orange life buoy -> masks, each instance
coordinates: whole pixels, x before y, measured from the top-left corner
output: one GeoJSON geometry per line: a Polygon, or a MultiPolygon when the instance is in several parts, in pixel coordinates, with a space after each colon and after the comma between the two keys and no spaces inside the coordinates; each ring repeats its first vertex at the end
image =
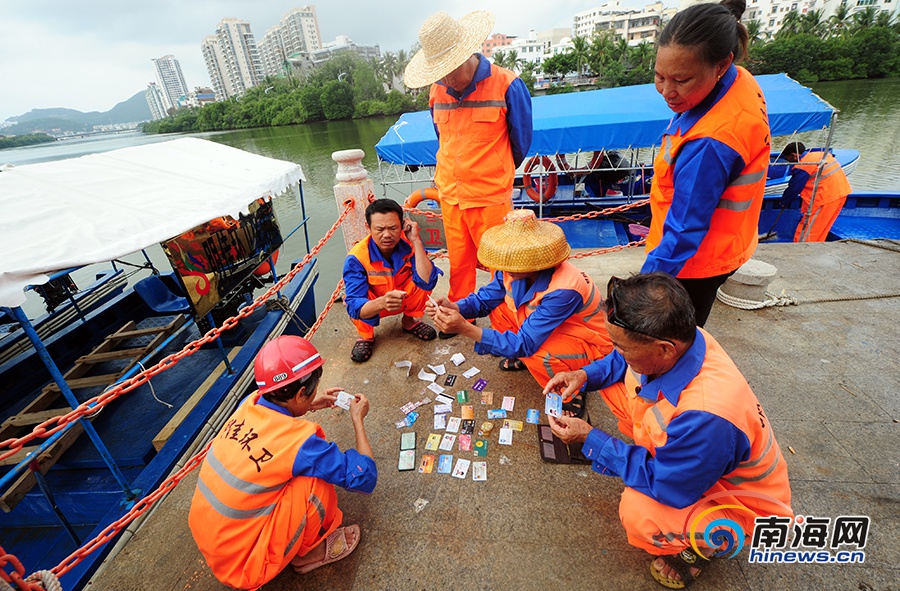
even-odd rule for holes
{"type": "Polygon", "coordinates": [[[439,193],[437,189],[433,187],[413,191],[406,199],[403,205],[408,208],[416,208],[423,200],[439,200],[439,193]]]}
{"type": "Polygon", "coordinates": [[[547,156],[533,156],[526,164],[524,168],[523,183],[527,195],[534,201],[538,203],[543,203],[548,201],[554,196],[557,189],[558,181],[557,169],[552,160],[547,156]],[[544,169],[542,174],[546,174],[546,178],[542,182],[543,186],[540,192],[535,184],[532,180],[531,173],[539,165],[544,169]]]}
{"type": "MultiPolygon", "coordinates": [[[[266,259],[253,271],[253,275],[258,276],[263,276],[271,273],[271,267],[268,259],[266,259]]],[[[278,252],[276,249],[271,256],[272,262],[277,264],[278,256],[278,252]]]]}

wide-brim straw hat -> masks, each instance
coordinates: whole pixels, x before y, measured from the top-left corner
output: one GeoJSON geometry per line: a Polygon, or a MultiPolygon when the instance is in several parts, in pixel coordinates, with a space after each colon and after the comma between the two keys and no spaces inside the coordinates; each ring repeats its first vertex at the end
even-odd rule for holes
{"type": "Polygon", "coordinates": [[[506,217],[503,224],[488,229],[482,236],[477,253],[478,260],[487,267],[507,272],[529,273],[554,267],[567,259],[570,252],[570,247],[561,228],[553,223],[538,221],[533,211],[524,209],[511,211],[506,217]]]}
{"type": "Polygon", "coordinates": [[[419,38],[421,49],[412,58],[404,71],[404,85],[409,88],[417,88],[429,85],[441,79],[463,64],[473,53],[480,52],[483,43],[494,26],[494,15],[486,11],[475,11],[455,21],[450,15],[444,12],[439,12],[428,18],[419,30],[419,38]]]}

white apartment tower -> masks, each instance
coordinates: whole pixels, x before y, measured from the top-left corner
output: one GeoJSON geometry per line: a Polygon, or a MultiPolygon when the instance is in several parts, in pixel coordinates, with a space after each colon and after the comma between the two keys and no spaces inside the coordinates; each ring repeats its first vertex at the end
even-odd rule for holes
{"type": "Polygon", "coordinates": [[[294,9],[283,15],[279,23],[270,28],[264,36],[259,46],[261,57],[266,75],[283,75],[288,57],[300,53],[308,54],[322,48],[321,36],[314,5],[294,9]]]}
{"type": "Polygon", "coordinates": [[[665,8],[662,2],[658,1],[646,4],[642,10],[623,9],[620,0],[614,0],[599,7],[578,13],[574,17],[574,24],[573,31],[575,36],[590,38],[599,33],[606,31],[612,31],[616,36],[626,39],[630,45],[636,45],[642,42],[655,43],[657,34],[663,24],[677,12],[674,8],[665,8]]]}
{"type": "Polygon", "coordinates": [[[158,89],[161,94],[166,111],[173,108],[178,108],[180,99],[188,94],[188,89],[183,76],[178,60],[172,55],[167,55],[160,58],[152,59],[154,66],[158,83],[158,89]]]}
{"type": "Polygon", "coordinates": [[[214,90],[219,100],[241,94],[251,87],[260,83],[264,77],[262,61],[248,22],[233,18],[226,18],[219,22],[214,36],[209,36],[202,42],[201,47],[214,90]]]}
{"type": "Polygon", "coordinates": [[[146,100],[151,113],[152,120],[158,120],[167,117],[167,110],[164,105],[163,98],[158,86],[154,82],[150,82],[145,93],[146,100]]]}

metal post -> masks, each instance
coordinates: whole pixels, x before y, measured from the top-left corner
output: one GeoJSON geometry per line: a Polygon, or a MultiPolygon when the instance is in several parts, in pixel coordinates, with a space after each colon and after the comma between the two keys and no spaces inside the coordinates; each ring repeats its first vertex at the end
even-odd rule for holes
{"type": "MultiPolygon", "coordinates": [[[[1,309],[17,320],[55,382],[59,387],[61,393],[72,408],[76,408],[80,404],[69,387],[64,377],[58,368],[21,307],[5,308],[1,309]]],[[[127,500],[132,501],[137,495],[129,487],[124,475],[118,467],[114,459],[89,420],[83,417],[78,419],[100,455],[125,493],[127,500]]]]}
{"type": "Polygon", "coordinates": [[[832,115],[828,130],[828,134],[820,161],[817,163],[816,174],[810,199],[807,210],[802,219],[801,241],[805,241],[803,239],[804,235],[808,238],[809,223],[813,212],[813,206],[820,180],[822,171],[824,167],[833,136],[833,132],[837,117],[839,111],[835,110],[832,115]]]}
{"type": "Polygon", "coordinates": [[[298,181],[299,194],[300,198],[301,206],[301,211],[302,217],[304,221],[304,232],[306,249],[306,253],[309,254],[311,250],[310,245],[309,239],[308,226],[305,222],[306,222],[307,218],[305,207],[305,198],[303,192],[302,185],[302,181],[298,181]]]}
{"type": "Polygon", "coordinates": [[[29,468],[33,474],[41,491],[49,503],[53,511],[59,519],[63,527],[72,539],[76,546],[80,546],[81,542],[76,533],[73,527],[69,522],[56,503],[48,484],[40,470],[40,465],[36,460],[29,463],[29,468]]]}
{"type": "MultiPolygon", "coordinates": [[[[216,340],[216,342],[224,360],[227,370],[227,374],[230,376],[235,374],[235,371],[232,366],[221,340],[221,334],[216,340]]],[[[212,328],[217,328],[217,327],[210,311],[206,316],[212,328]]]]}

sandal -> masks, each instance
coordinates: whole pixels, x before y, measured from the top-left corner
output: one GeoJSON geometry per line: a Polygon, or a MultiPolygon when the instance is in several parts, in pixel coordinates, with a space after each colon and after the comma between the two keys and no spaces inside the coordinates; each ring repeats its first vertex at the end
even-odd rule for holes
{"type": "Polygon", "coordinates": [[[570,412],[576,418],[583,418],[585,411],[585,393],[582,390],[572,397],[569,401],[562,404],[562,408],[563,412],[570,412]]]}
{"type": "Polygon", "coordinates": [[[356,362],[364,362],[369,360],[374,350],[374,339],[364,340],[366,339],[360,339],[355,342],[351,352],[351,359],[356,362]]]}
{"type": "Polygon", "coordinates": [[[683,589],[690,585],[702,572],[701,564],[704,568],[709,561],[709,558],[695,553],[689,549],[684,549],[680,553],[672,555],[661,555],[656,558],[662,558],[668,566],[681,576],[681,580],[668,577],[654,567],[655,557],[650,564],[650,568],[653,578],[661,585],[670,589],[683,589]],[[695,574],[690,573],[692,568],[700,570],[695,574]]]}
{"type": "Polygon", "coordinates": [[[410,328],[402,328],[403,332],[411,334],[417,338],[424,341],[429,341],[433,340],[437,337],[437,333],[434,328],[423,322],[419,321],[410,328]]]}
{"type": "Polygon", "coordinates": [[[360,540],[360,530],[358,524],[345,527],[339,528],[327,537],[326,541],[325,554],[322,560],[300,566],[294,566],[294,569],[297,574],[305,574],[320,567],[340,560],[351,554],[357,546],[360,540]],[[346,533],[348,530],[354,534],[354,539],[352,543],[348,543],[346,533]]]}
{"type": "Polygon", "coordinates": [[[520,371],[526,369],[525,364],[520,359],[514,358],[503,358],[499,364],[499,368],[503,371],[520,371]]]}

